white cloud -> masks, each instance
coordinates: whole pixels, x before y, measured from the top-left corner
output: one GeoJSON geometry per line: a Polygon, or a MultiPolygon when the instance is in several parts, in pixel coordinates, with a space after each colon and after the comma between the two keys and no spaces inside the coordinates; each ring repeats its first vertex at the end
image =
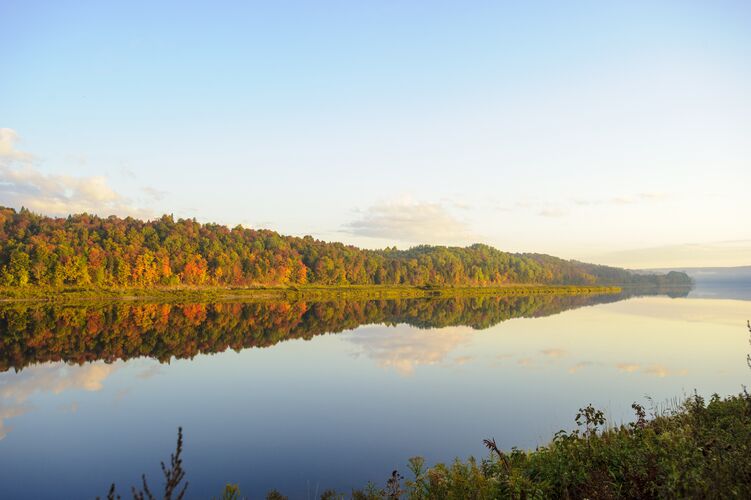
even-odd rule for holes
{"type": "Polygon", "coordinates": [[[620,205],[631,205],[643,202],[656,202],[663,201],[670,198],[669,194],[658,192],[642,192],[640,193],[616,196],[606,199],[586,199],[578,198],[573,200],[573,203],[578,206],[620,205]]]}
{"type": "Polygon", "coordinates": [[[167,192],[162,190],[156,189],[152,187],[141,187],[142,192],[149,198],[154,201],[161,201],[167,194],[167,192]]]}
{"type": "Polygon", "coordinates": [[[560,217],[568,215],[569,211],[567,209],[559,207],[548,207],[550,208],[545,208],[538,211],[537,215],[545,217],[560,217]]]}
{"type": "Polygon", "coordinates": [[[728,241],[670,245],[659,247],[629,249],[588,256],[588,260],[595,262],[632,268],[663,268],[702,267],[710,263],[716,266],[742,266],[751,264],[751,240],[728,241]]]}
{"type": "Polygon", "coordinates": [[[9,128],[0,128],[0,161],[4,158],[9,160],[26,161],[30,161],[34,158],[31,154],[17,150],[14,145],[18,140],[18,134],[13,130],[9,128]]]}
{"type": "Polygon", "coordinates": [[[406,199],[374,205],[363,211],[359,219],[345,224],[343,231],[350,234],[361,236],[380,238],[413,243],[462,244],[469,242],[473,237],[468,225],[455,217],[443,206],[437,203],[419,202],[406,199]]]}
{"type": "Polygon", "coordinates": [[[149,217],[150,211],[134,207],[128,200],[110,187],[105,176],[87,176],[55,175],[42,172],[35,166],[35,157],[28,153],[18,150],[15,145],[18,139],[17,133],[11,129],[3,128],[0,132],[0,204],[17,208],[23,206],[33,211],[49,215],[64,216],[71,214],[86,212],[102,215],[130,215],[140,217],[149,217]]]}
{"type": "Polygon", "coordinates": [[[541,202],[541,201],[528,200],[517,202],[514,208],[519,209],[535,210],[536,215],[544,217],[562,217],[572,214],[578,209],[583,209],[589,207],[601,207],[605,206],[620,207],[645,203],[654,203],[663,201],[669,198],[668,194],[656,192],[642,192],[631,194],[614,196],[609,198],[576,198],[568,200],[548,201],[541,202]]]}

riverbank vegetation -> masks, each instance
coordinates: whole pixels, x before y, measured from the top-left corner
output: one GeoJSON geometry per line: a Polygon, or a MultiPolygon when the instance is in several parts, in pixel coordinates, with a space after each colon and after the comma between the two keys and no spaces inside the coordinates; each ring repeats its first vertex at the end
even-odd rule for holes
{"type": "MultiPolygon", "coordinates": [[[[571,432],[559,431],[548,445],[529,451],[515,449],[505,451],[492,439],[483,441],[490,451],[489,457],[479,461],[472,458],[427,467],[422,457],[410,458],[406,479],[399,471],[393,471],[382,486],[371,484],[362,489],[346,493],[328,490],[320,495],[321,500],[351,498],[356,500],[407,499],[415,500],[444,499],[458,500],[471,499],[578,498],[603,499],[626,498],[751,498],[751,395],[745,390],[738,395],[724,398],[714,395],[707,401],[697,394],[668,409],[646,411],[643,406],[634,403],[635,421],[620,425],[608,424],[602,412],[590,406],[580,409],[575,420],[578,428],[571,432]]],[[[163,467],[165,477],[164,498],[176,498],[186,485],[173,480],[184,477],[181,458],[182,436],[180,432],[177,453],[172,457],[171,468],[163,467]]],[[[220,497],[224,500],[237,500],[244,498],[238,485],[228,485],[220,497]]],[[[285,500],[284,493],[274,490],[265,495],[268,500],[285,500]]],[[[142,490],[133,489],[134,498],[144,498],[143,491],[150,491],[144,476],[142,490]]],[[[113,483],[107,499],[120,498],[113,483]]],[[[156,498],[149,493],[145,498],[156,498]]]]}
{"type": "Polygon", "coordinates": [[[392,299],[415,298],[496,296],[543,295],[612,294],[620,293],[623,288],[615,286],[543,285],[461,286],[367,285],[307,285],[236,287],[212,286],[162,286],[149,288],[79,287],[0,287],[0,302],[24,301],[77,302],[116,300],[131,300],[172,303],[190,301],[214,302],[219,301],[305,300],[362,299],[392,299]]]}
{"type": "Polygon", "coordinates": [[[40,288],[47,294],[69,287],[105,293],[114,289],[150,290],[161,287],[217,287],[386,285],[487,287],[514,284],[601,286],[637,285],[646,286],[690,285],[691,281],[685,273],[641,274],[622,269],[561,259],[544,254],[503,252],[480,243],[467,247],[419,246],[404,250],[393,248],[370,250],[303,237],[282,236],[272,231],[199,223],[192,219],[178,219],[166,215],[151,221],[83,214],[60,218],[45,217],[26,210],[0,207],[0,285],[8,287],[4,293],[21,294],[23,289],[40,288]]]}

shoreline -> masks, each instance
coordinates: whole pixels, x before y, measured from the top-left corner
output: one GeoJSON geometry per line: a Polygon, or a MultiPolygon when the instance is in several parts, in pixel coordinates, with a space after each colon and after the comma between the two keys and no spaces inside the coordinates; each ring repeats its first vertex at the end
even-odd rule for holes
{"type": "Polygon", "coordinates": [[[21,302],[55,302],[112,300],[133,301],[156,301],[165,302],[189,300],[224,301],[288,300],[367,299],[440,298],[486,296],[613,294],[621,293],[624,289],[619,286],[590,286],[516,284],[499,286],[430,286],[400,285],[318,285],[251,287],[171,287],[144,289],[132,288],[84,288],[76,287],[55,289],[49,288],[0,288],[0,302],[6,303],[21,302]]]}

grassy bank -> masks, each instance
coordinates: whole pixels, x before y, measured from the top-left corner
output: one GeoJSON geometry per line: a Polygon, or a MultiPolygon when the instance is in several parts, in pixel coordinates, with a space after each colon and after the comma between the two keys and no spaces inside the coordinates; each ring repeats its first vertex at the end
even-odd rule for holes
{"type": "Polygon", "coordinates": [[[575,294],[615,294],[621,291],[621,287],[609,286],[555,286],[530,284],[486,287],[476,287],[460,286],[454,287],[395,285],[368,285],[322,286],[318,285],[238,288],[228,287],[170,287],[145,289],[129,288],[76,288],[10,287],[0,288],[0,301],[45,301],[118,300],[144,300],[164,302],[178,302],[193,301],[197,302],[259,300],[317,300],[342,299],[385,299],[439,297],[462,297],[488,295],[575,294]]]}
{"type": "MultiPolygon", "coordinates": [[[[395,470],[382,486],[370,484],[363,489],[344,494],[333,490],[324,491],[320,499],[350,498],[358,500],[401,499],[425,500],[429,499],[566,498],[610,499],[615,498],[751,498],[751,396],[745,390],[741,394],[723,399],[715,395],[707,402],[699,396],[693,396],[670,410],[648,414],[642,406],[634,403],[635,421],[625,425],[608,425],[602,412],[588,406],[580,410],[575,419],[578,428],[572,432],[559,431],[548,445],[529,451],[514,449],[506,453],[492,440],[484,440],[491,456],[481,461],[472,459],[427,467],[421,457],[410,458],[407,479],[395,470]]],[[[171,468],[165,470],[164,498],[176,498],[186,485],[181,461],[182,435],[180,431],[177,452],[172,457],[171,468]]],[[[237,485],[227,485],[220,498],[230,500],[245,498],[237,485]]],[[[288,498],[276,490],[265,495],[267,499],[276,500],[288,498]]],[[[107,498],[119,498],[113,485],[107,498]]],[[[144,477],[142,488],[146,492],[150,486],[144,477]]],[[[136,499],[140,493],[134,489],[136,499]]]]}

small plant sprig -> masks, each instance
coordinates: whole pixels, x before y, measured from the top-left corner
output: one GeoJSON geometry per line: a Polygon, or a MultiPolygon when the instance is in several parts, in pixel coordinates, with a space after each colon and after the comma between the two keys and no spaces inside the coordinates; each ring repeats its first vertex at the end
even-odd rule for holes
{"type": "Polygon", "coordinates": [[[644,429],[647,425],[646,412],[644,408],[641,404],[634,402],[631,406],[635,412],[637,419],[633,424],[632,422],[632,427],[636,429],[644,429]]]}
{"type": "Polygon", "coordinates": [[[490,450],[496,453],[503,464],[505,468],[506,472],[510,474],[511,470],[511,466],[507,456],[498,447],[494,438],[489,439],[484,439],[483,444],[490,450]]]}
{"type": "Polygon", "coordinates": [[[602,411],[595,408],[590,404],[584,408],[580,408],[575,418],[575,420],[578,426],[585,426],[585,434],[587,437],[591,437],[595,435],[600,426],[604,425],[606,421],[604,414],[602,411]]]}
{"type": "Polygon", "coordinates": [[[386,485],[386,497],[390,500],[397,500],[401,497],[404,492],[401,488],[401,482],[404,478],[399,474],[397,470],[393,470],[391,477],[387,480],[386,485]]]}
{"type": "MultiPolygon", "coordinates": [[[[186,481],[181,485],[182,482],[185,477],[185,472],[182,466],[182,458],[181,458],[183,443],[182,427],[178,427],[178,436],[175,454],[171,454],[170,466],[169,470],[163,461],[161,467],[165,480],[164,493],[163,500],[183,500],[189,483],[186,481]]],[[[135,486],[131,488],[134,500],[156,500],[149,487],[147,482],[146,475],[142,474],[142,490],[137,490],[135,486]]],[[[108,492],[106,500],[121,500],[121,496],[116,491],[116,487],[113,482],[108,492]]]]}

